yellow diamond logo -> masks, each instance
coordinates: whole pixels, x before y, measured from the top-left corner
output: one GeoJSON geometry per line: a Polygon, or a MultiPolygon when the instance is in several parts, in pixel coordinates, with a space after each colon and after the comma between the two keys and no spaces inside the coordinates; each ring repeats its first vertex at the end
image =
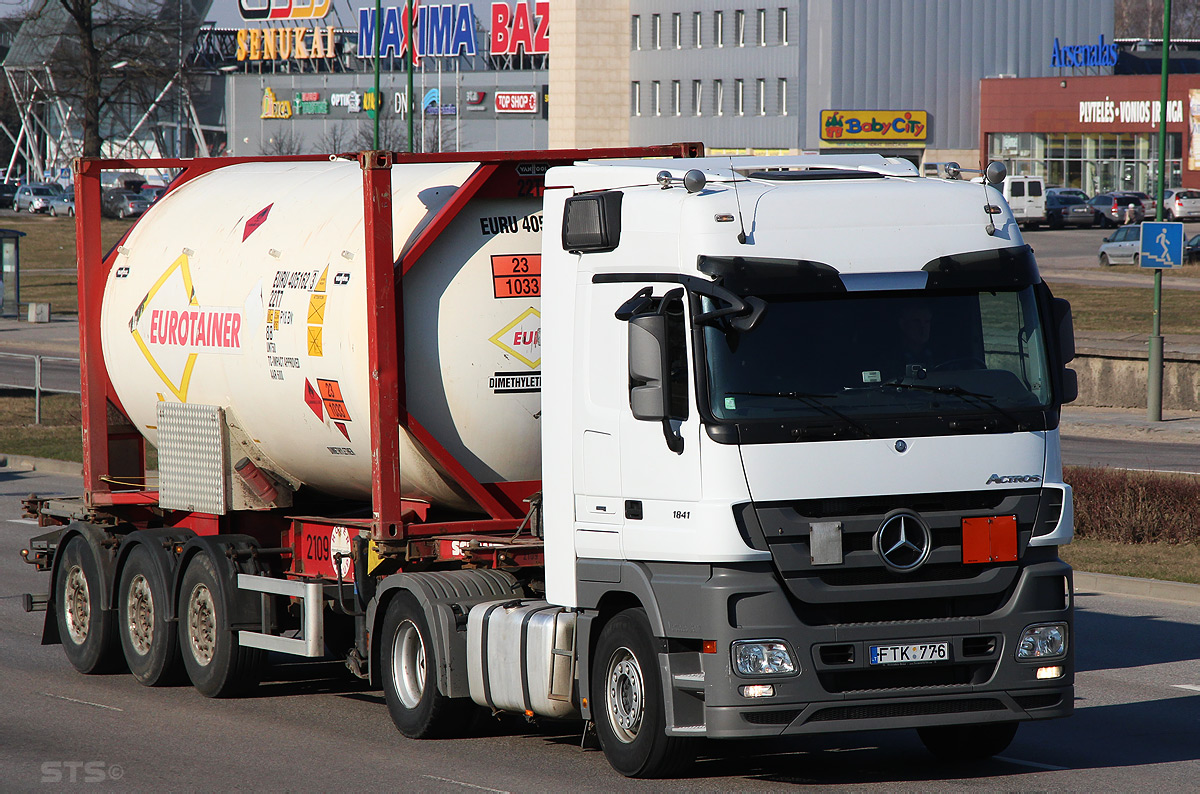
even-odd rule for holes
{"type": "Polygon", "coordinates": [[[541,356],[540,321],[540,312],[531,307],[491,337],[490,341],[532,369],[537,369],[540,365],[541,356]]]}

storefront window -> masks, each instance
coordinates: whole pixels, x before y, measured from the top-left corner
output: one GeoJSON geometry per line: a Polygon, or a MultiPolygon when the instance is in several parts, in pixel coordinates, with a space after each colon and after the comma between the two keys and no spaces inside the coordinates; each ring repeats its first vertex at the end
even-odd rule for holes
{"type": "MultiPolygon", "coordinates": [[[[1092,194],[1112,190],[1137,190],[1153,192],[1157,165],[1157,133],[1095,133],[1073,134],[1031,133],[992,133],[988,135],[988,158],[1005,162],[1011,175],[1042,175],[1050,186],[1078,187],[1092,194]]],[[[1167,136],[1167,187],[1179,187],[1181,183],[1181,134],[1170,132],[1167,136]]]]}

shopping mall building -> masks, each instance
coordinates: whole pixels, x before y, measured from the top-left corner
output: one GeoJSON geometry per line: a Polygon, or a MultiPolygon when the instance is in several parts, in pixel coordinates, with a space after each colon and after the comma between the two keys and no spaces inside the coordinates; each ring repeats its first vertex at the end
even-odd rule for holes
{"type": "MultiPolygon", "coordinates": [[[[155,121],[158,137],[146,146],[144,154],[281,154],[369,149],[378,119],[380,148],[407,149],[410,110],[415,149],[426,151],[622,146],[696,140],[716,152],[878,152],[910,159],[932,171],[933,164],[956,161],[968,168],[999,158],[1015,173],[1042,174],[1051,182],[1089,190],[1150,187],[1158,151],[1160,43],[1114,39],[1115,0],[657,0],[492,0],[420,2],[412,36],[416,52],[410,104],[408,24],[403,0],[384,0],[377,18],[373,0],[213,0],[191,57],[192,108],[155,121]],[[375,33],[379,35],[380,92],[375,94],[375,33]]],[[[1172,47],[1166,125],[1169,184],[1200,187],[1200,41],[1172,47]]]]}

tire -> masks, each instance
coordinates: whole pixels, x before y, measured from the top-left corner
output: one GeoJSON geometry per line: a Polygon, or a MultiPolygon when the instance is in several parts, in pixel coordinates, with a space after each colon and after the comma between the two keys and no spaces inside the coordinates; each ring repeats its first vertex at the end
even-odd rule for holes
{"type": "Polygon", "coordinates": [[[666,735],[664,700],[657,657],[651,642],[651,630],[644,609],[639,608],[622,611],[605,625],[600,634],[593,659],[592,682],[592,713],[600,743],[607,759],[614,769],[628,777],[652,778],[676,776],[690,765],[694,758],[695,746],[689,739],[666,735]]]}
{"type": "Polygon", "coordinates": [[[185,669],[194,687],[203,695],[214,699],[242,694],[257,685],[262,661],[262,651],[240,646],[233,630],[220,628],[223,621],[228,622],[229,608],[225,601],[222,577],[208,554],[202,552],[194,556],[188,564],[179,593],[178,618],[179,644],[185,669]]]}
{"type": "Polygon", "coordinates": [[[118,632],[127,665],[134,678],[143,685],[152,687],[180,683],[183,679],[182,660],[179,649],[178,633],[167,619],[170,590],[150,551],[142,544],[132,550],[125,564],[117,593],[118,632]]]}
{"type": "Polygon", "coordinates": [[[57,211],[54,205],[51,205],[48,211],[49,215],[53,217],[57,217],[57,211]]]}
{"type": "Polygon", "coordinates": [[[1133,265],[1136,267],[1140,266],[1140,254],[1136,252],[1133,256],[1133,265]]]}
{"type": "Polygon", "coordinates": [[[1099,265],[1102,267],[1109,267],[1110,263],[1108,256],[1104,253],[1099,254],[1099,265]]]}
{"type": "Polygon", "coordinates": [[[118,668],[121,659],[113,611],[101,610],[101,593],[104,586],[90,546],[82,536],[75,535],[58,552],[61,556],[54,584],[54,605],[59,636],[67,659],[77,671],[86,674],[110,672],[118,668]]]}
{"type": "Polygon", "coordinates": [[[955,725],[918,728],[917,732],[922,742],[929,751],[941,760],[951,762],[984,760],[1002,752],[1009,746],[1017,731],[1018,722],[1001,722],[972,725],[955,725]]]}
{"type": "Polygon", "coordinates": [[[126,211],[123,207],[117,210],[117,218],[123,220],[126,218],[126,211]]]}
{"type": "Polygon", "coordinates": [[[414,739],[450,738],[465,733],[469,725],[473,702],[468,698],[449,698],[438,691],[436,679],[436,652],[424,611],[409,593],[398,593],[388,604],[382,628],[381,667],[385,700],[395,726],[404,736],[414,739]]]}

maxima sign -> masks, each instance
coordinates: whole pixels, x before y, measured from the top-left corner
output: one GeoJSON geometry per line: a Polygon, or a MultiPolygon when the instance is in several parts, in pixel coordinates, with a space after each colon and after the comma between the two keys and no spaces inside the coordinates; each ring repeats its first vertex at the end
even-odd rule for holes
{"type": "MultiPolygon", "coordinates": [[[[478,54],[475,37],[476,17],[472,2],[453,4],[419,4],[415,6],[416,17],[414,34],[417,57],[473,55],[478,54]]],[[[541,0],[531,3],[519,1],[515,3],[493,2],[490,9],[491,26],[490,55],[544,55],[549,53],[549,2],[541,0]]],[[[408,51],[408,13],[404,7],[388,6],[381,9],[380,54],[384,57],[400,57],[408,51]]],[[[357,51],[360,58],[374,57],[376,15],[373,7],[359,8],[358,41],[357,51]]]]}

